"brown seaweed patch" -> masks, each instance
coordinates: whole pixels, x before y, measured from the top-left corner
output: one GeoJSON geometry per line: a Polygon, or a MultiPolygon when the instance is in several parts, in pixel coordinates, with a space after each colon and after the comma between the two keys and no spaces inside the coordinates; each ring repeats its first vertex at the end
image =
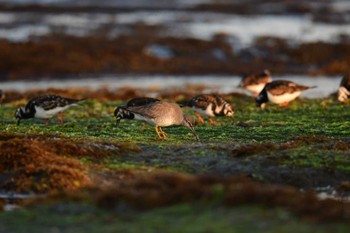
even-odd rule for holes
{"type": "Polygon", "coordinates": [[[350,144],[349,142],[341,141],[336,141],[328,148],[331,150],[347,151],[349,151],[350,149],[350,144]]]}
{"type": "Polygon", "coordinates": [[[38,140],[27,140],[16,138],[0,142],[0,172],[4,175],[0,187],[7,190],[11,190],[19,192],[46,192],[58,190],[74,190],[81,187],[86,186],[91,184],[91,181],[87,174],[87,170],[80,162],[73,159],[59,156],[52,152],[46,143],[38,140]]]}
{"type": "Polygon", "coordinates": [[[197,201],[208,202],[215,200],[221,200],[223,204],[230,207],[245,204],[256,204],[271,207],[282,207],[306,219],[319,222],[324,221],[339,221],[348,222],[350,219],[350,204],[329,199],[321,200],[312,192],[301,192],[295,188],[287,186],[281,186],[259,183],[245,177],[230,177],[226,178],[211,176],[203,176],[199,175],[195,176],[173,173],[156,172],[148,174],[135,175],[130,179],[121,180],[111,189],[104,191],[94,191],[92,197],[95,203],[99,206],[109,209],[114,209],[121,203],[126,203],[135,208],[148,209],[180,203],[197,201]]]}
{"type": "Polygon", "coordinates": [[[256,143],[252,144],[245,144],[238,147],[232,150],[231,155],[231,156],[238,157],[253,155],[259,153],[268,153],[274,150],[278,149],[278,146],[272,143],[256,143]]]}
{"type": "MultiPolygon", "coordinates": [[[[311,145],[320,147],[325,149],[332,150],[340,150],[344,151],[349,149],[350,145],[346,142],[341,140],[334,141],[329,138],[324,136],[314,135],[309,135],[307,136],[300,136],[294,137],[285,142],[279,144],[273,143],[267,142],[269,143],[260,143],[244,144],[239,146],[232,150],[231,155],[235,157],[247,156],[257,154],[268,154],[273,151],[290,149],[299,147],[303,145],[311,145]]],[[[242,127],[246,127],[244,124],[242,127]]]]}
{"type": "Polygon", "coordinates": [[[99,193],[96,197],[95,201],[99,206],[107,208],[112,208],[121,201],[126,202],[136,208],[146,209],[169,205],[183,202],[187,202],[195,200],[208,200],[213,197],[212,190],[212,184],[218,183],[219,178],[210,178],[200,177],[202,178],[175,173],[155,173],[151,174],[146,174],[135,176],[131,179],[123,180],[118,183],[111,189],[107,191],[99,193]]]}
{"type": "Polygon", "coordinates": [[[25,141],[29,142],[34,141],[41,143],[45,145],[45,149],[49,152],[59,156],[68,156],[74,158],[78,158],[87,157],[97,159],[105,158],[113,155],[117,155],[121,154],[126,151],[140,151],[139,147],[135,145],[126,143],[119,143],[103,142],[92,140],[88,140],[78,139],[74,140],[69,138],[53,136],[45,135],[32,135],[28,136],[22,135],[4,134],[0,134],[0,141],[8,141],[16,138],[25,141]]]}
{"type": "Polygon", "coordinates": [[[263,185],[259,183],[249,182],[239,183],[230,185],[225,196],[225,204],[231,206],[242,204],[260,204],[271,207],[283,207],[300,216],[309,220],[320,222],[327,220],[328,221],[343,221],[348,222],[350,219],[350,204],[330,199],[323,200],[319,200],[315,194],[311,192],[301,193],[296,189],[291,187],[287,187],[268,185],[263,185]]]}
{"type": "MultiPolygon", "coordinates": [[[[77,192],[68,191],[51,193],[44,202],[47,203],[52,203],[72,201],[79,202],[91,202],[100,207],[111,210],[117,209],[122,205],[124,209],[126,204],[130,207],[144,210],[167,206],[182,203],[210,203],[221,204],[228,207],[232,207],[242,205],[260,205],[272,208],[277,207],[285,208],[291,212],[304,219],[316,222],[338,222],[349,223],[350,219],[350,203],[343,202],[332,199],[321,200],[312,192],[301,192],[297,189],[289,186],[275,185],[266,184],[254,181],[246,177],[241,176],[231,177],[222,177],[203,175],[190,175],[160,171],[146,172],[148,171],[139,172],[135,170],[125,169],[118,170],[113,183],[103,188],[96,186],[81,189],[77,192]]],[[[43,204],[43,200],[36,201],[29,201],[29,205],[43,204]]]]}
{"type": "Polygon", "coordinates": [[[339,191],[344,191],[349,192],[350,190],[350,181],[345,181],[343,182],[342,182],[335,188],[339,191]]]}
{"type": "Polygon", "coordinates": [[[323,143],[329,142],[331,141],[329,137],[318,135],[309,135],[305,136],[298,136],[294,137],[289,140],[289,143],[301,143],[306,144],[323,143]]]}

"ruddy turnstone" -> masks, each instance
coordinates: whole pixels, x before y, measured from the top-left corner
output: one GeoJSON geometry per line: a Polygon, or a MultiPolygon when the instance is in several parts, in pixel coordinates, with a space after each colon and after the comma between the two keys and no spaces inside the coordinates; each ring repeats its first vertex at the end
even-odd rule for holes
{"type": "Polygon", "coordinates": [[[272,81],[270,71],[266,69],[262,72],[256,73],[251,74],[243,77],[239,85],[239,87],[243,88],[251,92],[252,92],[253,96],[256,96],[262,91],[266,84],[272,81]]]}
{"type": "Polygon", "coordinates": [[[201,123],[204,123],[204,119],[202,118],[200,114],[204,115],[209,117],[209,120],[212,125],[219,125],[212,120],[211,117],[220,116],[224,116],[233,117],[234,113],[234,109],[233,106],[223,99],[220,95],[214,94],[202,94],[192,98],[191,100],[182,102],[181,103],[183,106],[187,106],[193,109],[198,119],[201,123]]]}
{"type": "Polygon", "coordinates": [[[276,80],[267,84],[264,88],[256,98],[256,103],[258,107],[265,108],[267,100],[268,101],[283,106],[287,106],[290,101],[292,101],[298,97],[302,92],[311,88],[315,88],[315,86],[310,87],[308,86],[300,85],[290,81],[282,80],[276,80]]]}
{"type": "Polygon", "coordinates": [[[343,102],[347,99],[349,98],[350,94],[350,74],[348,74],[343,77],[341,81],[340,86],[338,89],[337,95],[338,97],[338,101],[343,102]]]}
{"type": "Polygon", "coordinates": [[[167,138],[167,136],[161,127],[165,127],[175,125],[182,125],[190,129],[195,137],[196,141],[200,141],[194,129],[192,124],[187,117],[185,117],[180,107],[175,103],[166,102],[162,101],[156,101],[145,105],[140,106],[120,107],[117,108],[114,114],[118,123],[122,119],[131,119],[143,121],[147,123],[155,126],[155,130],[159,138],[167,138]]]}
{"type": "Polygon", "coordinates": [[[15,116],[18,121],[16,122],[19,126],[21,119],[36,118],[42,119],[46,119],[45,123],[48,125],[50,119],[58,113],[61,126],[63,123],[63,116],[62,112],[67,109],[73,106],[78,106],[77,102],[84,100],[85,99],[76,99],[66,98],[61,96],[55,95],[43,95],[41,96],[37,96],[30,99],[26,105],[21,107],[16,110],[15,116]]]}

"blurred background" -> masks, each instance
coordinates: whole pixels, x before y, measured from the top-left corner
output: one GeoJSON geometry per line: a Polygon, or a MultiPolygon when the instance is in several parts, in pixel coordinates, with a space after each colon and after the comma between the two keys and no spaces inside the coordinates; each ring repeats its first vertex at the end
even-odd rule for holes
{"type": "Polygon", "coordinates": [[[269,69],[274,77],[297,80],[307,84],[317,84],[319,88],[308,94],[312,97],[323,96],[336,90],[342,75],[350,72],[350,1],[337,0],[210,0],[25,0],[0,0],[0,89],[19,89],[76,86],[87,85],[94,87],[105,85],[115,88],[125,85],[137,85],[141,87],[157,85],[181,85],[186,82],[213,84],[219,85],[219,91],[234,91],[242,75],[269,69]],[[165,78],[168,82],[162,83],[165,78]]]}

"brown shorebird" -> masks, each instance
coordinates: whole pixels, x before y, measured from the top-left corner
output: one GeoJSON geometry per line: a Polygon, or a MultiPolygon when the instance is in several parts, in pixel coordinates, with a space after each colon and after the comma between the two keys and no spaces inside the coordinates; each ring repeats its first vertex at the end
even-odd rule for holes
{"type": "Polygon", "coordinates": [[[337,95],[338,97],[338,101],[342,102],[346,102],[344,101],[349,98],[350,94],[350,74],[344,75],[341,81],[340,85],[338,89],[337,95]]]}
{"type": "Polygon", "coordinates": [[[269,70],[264,70],[263,72],[255,73],[248,75],[243,77],[239,85],[239,87],[243,88],[251,92],[252,92],[253,96],[256,96],[262,91],[266,84],[272,81],[271,76],[271,74],[269,70]]]}
{"type": "Polygon", "coordinates": [[[300,85],[290,81],[282,80],[276,80],[267,84],[264,88],[256,98],[256,103],[258,107],[265,108],[267,102],[269,101],[275,104],[279,104],[281,106],[286,106],[288,105],[290,101],[292,101],[298,97],[302,92],[311,88],[315,88],[317,86],[311,86],[313,87],[308,86],[300,85]]]}
{"type": "Polygon", "coordinates": [[[47,126],[50,119],[58,113],[61,126],[63,123],[63,111],[73,106],[78,106],[78,102],[85,99],[76,99],[66,98],[61,96],[55,95],[41,95],[43,96],[38,96],[31,98],[25,106],[22,106],[16,110],[15,116],[18,121],[16,122],[19,126],[21,119],[38,118],[47,120],[45,122],[47,126]]]}
{"type": "Polygon", "coordinates": [[[220,116],[226,116],[233,117],[234,113],[234,109],[233,106],[223,99],[220,95],[214,94],[203,94],[194,97],[190,100],[181,102],[180,104],[184,106],[187,106],[193,109],[198,119],[201,123],[204,123],[204,119],[202,118],[200,114],[204,115],[209,117],[209,120],[211,124],[216,126],[220,124],[213,121],[211,117],[220,116]]]}
{"type": "Polygon", "coordinates": [[[141,106],[119,107],[115,110],[114,114],[118,122],[122,119],[131,119],[143,121],[147,123],[155,126],[155,130],[158,137],[166,139],[167,136],[161,127],[165,127],[175,125],[182,125],[190,129],[195,137],[196,141],[200,141],[194,129],[192,124],[184,114],[180,107],[175,103],[161,101],[157,101],[141,106]]]}

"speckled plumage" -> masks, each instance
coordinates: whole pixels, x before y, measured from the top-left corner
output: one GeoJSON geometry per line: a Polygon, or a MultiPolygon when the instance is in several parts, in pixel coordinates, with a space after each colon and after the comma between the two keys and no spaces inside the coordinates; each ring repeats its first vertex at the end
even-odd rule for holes
{"type": "Polygon", "coordinates": [[[267,83],[268,83],[272,81],[271,74],[269,70],[264,70],[263,72],[255,73],[248,75],[244,76],[241,81],[239,85],[239,87],[243,88],[253,93],[255,96],[260,93],[267,83]]]}
{"type": "Polygon", "coordinates": [[[232,105],[227,102],[224,98],[219,95],[215,94],[202,94],[194,97],[188,101],[185,101],[181,102],[181,106],[186,106],[192,108],[195,112],[200,122],[204,123],[204,119],[199,115],[201,114],[209,117],[210,123],[213,125],[219,125],[211,119],[211,117],[220,116],[227,116],[232,117],[234,114],[234,109],[232,105]]]}
{"type": "Polygon", "coordinates": [[[291,101],[298,97],[302,92],[311,88],[314,88],[315,86],[309,87],[311,86],[306,86],[298,84],[295,83],[290,81],[284,80],[276,80],[267,84],[264,88],[256,98],[256,102],[259,107],[266,103],[268,101],[269,101],[276,104],[287,104],[291,101]]]}
{"type": "MultiPolygon", "coordinates": [[[[57,95],[40,95],[42,96],[37,96],[30,99],[26,105],[19,108],[16,112],[16,117],[18,120],[18,125],[21,119],[35,118],[46,119],[48,120],[59,113],[62,114],[63,111],[73,106],[77,106],[77,102],[82,101],[82,99],[75,99],[67,98],[57,95]]],[[[62,124],[62,115],[59,116],[62,124]]]]}
{"type": "Polygon", "coordinates": [[[219,95],[215,94],[203,94],[193,97],[189,102],[188,100],[187,106],[192,108],[196,111],[210,117],[219,116],[232,116],[233,114],[233,108],[231,104],[230,104],[219,95]]]}
{"type": "Polygon", "coordinates": [[[348,75],[344,75],[340,83],[340,85],[338,89],[337,95],[340,102],[343,102],[349,98],[350,94],[350,74],[346,74],[348,75]]]}

